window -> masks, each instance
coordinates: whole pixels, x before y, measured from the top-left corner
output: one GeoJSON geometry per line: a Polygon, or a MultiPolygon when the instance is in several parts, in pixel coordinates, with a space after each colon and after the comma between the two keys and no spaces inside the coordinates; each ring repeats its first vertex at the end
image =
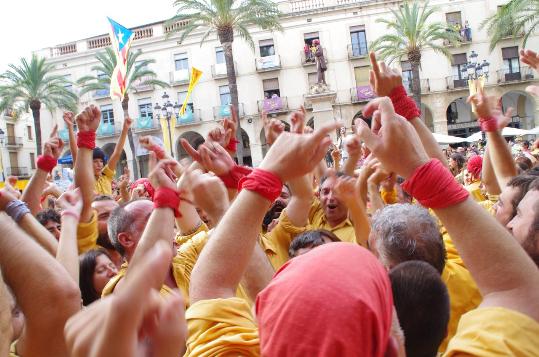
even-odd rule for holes
{"type": "Polygon", "coordinates": [[[412,72],[411,65],[409,61],[403,61],[401,62],[402,76],[403,85],[407,90],[411,91],[412,89],[412,72]]]}
{"type": "Polygon", "coordinates": [[[313,41],[317,39],[319,40],[319,33],[317,32],[310,32],[312,33],[308,33],[304,34],[304,43],[310,47],[313,45],[313,41]]]}
{"type": "Polygon", "coordinates": [[[280,92],[278,78],[275,78],[271,79],[263,80],[264,99],[265,98],[271,98],[275,95],[279,97],[280,97],[280,92]]]}
{"type": "Polygon", "coordinates": [[[520,73],[520,67],[518,50],[518,46],[513,46],[515,47],[510,47],[502,48],[502,55],[504,62],[504,70],[506,74],[520,73]]]}
{"type": "Polygon", "coordinates": [[[231,103],[231,99],[230,92],[228,85],[223,85],[225,86],[219,86],[219,90],[220,98],[221,105],[228,105],[231,103]]]}
{"type": "MultiPolygon", "coordinates": [[[[179,105],[183,105],[184,102],[187,95],[187,91],[183,91],[178,93],[178,101],[179,105]]],[[[194,108],[191,97],[189,97],[189,99],[187,103],[187,107],[189,107],[193,113],[194,109],[194,108]]],[[[227,88],[229,87],[227,86],[226,86],[227,88]]],[[[185,109],[187,110],[187,108],[185,109]]]]}
{"type": "Polygon", "coordinates": [[[102,116],[102,121],[103,123],[107,123],[111,125],[114,125],[114,116],[113,109],[112,105],[104,105],[100,107],[100,108],[102,116]]]}
{"type": "Polygon", "coordinates": [[[446,13],[446,21],[449,27],[453,28],[457,26],[463,27],[462,26],[462,21],[461,12],[460,11],[456,12],[446,13]]]}
{"type": "Polygon", "coordinates": [[[71,82],[71,75],[69,74],[64,76],[64,79],[69,82],[64,85],[64,89],[65,88],[70,91],[73,92],[73,86],[71,82]]]}
{"type": "Polygon", "coordinates": [[[223,49],[222,47],[218,47],[216,48],[215,49],[216,59],[216,63],[219,64],[221,64],[226,63],[223,49]]]}
{"type": "Polygon", "coordinates": [[[363,26],[355,26],[350,28],[350,32],[352,49],[352,54],[354,57],[363,56],[367,55],[367,44],[365,31],[363,26]]]}
{"type": "Polygon", "coordinates": [[[356,82],[356,86],[360,87],[363,86],[368,86],[370,85],[369,80],[369,74],[370,66],[361,66],[359,67],[355,67],[354,69],[354,73],[356,82]]]}
{"type": "Polygon", "coordinates": [[[182,54],[177,54],[174,56],[175,68],[176,71],[183,70],[188,70],[189,68],[187,53],[180,53],[182,54]]]}
{"type": "Polygon", "coordinates": [[[463,54],[454,54],[452,58],[452,63],[453,79],[456,80],[463,80],[467,79],[467,57],[466,53],[461,53],[463,54]]]}
{"type": "Polygon", "coordinates": [[[33,136],[32,135],[33,131],[31,126],[27,126],[28,141],[29,140],[33,140],[33,136]]]}
{"type": "Polygon", "coordinates": [[[268,39],[270,40],[261,40],[259,43],[260,53],[260,57],[267,57],[275,55],[275,53],[274,44],[272,39],[268,39]]]}
{"type": "Polygon", "coordinates": [[[145,119],[150,118],[148,119],[153,119],[153,111],[151,102],[151,98],[143,98],[145,99],[141,99],[138,101],[139,111],[139,115],[141,119],[145,119]]]}
{"type": "Polygon", "coordinates": [[[35,154],[33,153],[28,154],[30,155],[30,161],[31,169],[36,169],[35,154]]]}

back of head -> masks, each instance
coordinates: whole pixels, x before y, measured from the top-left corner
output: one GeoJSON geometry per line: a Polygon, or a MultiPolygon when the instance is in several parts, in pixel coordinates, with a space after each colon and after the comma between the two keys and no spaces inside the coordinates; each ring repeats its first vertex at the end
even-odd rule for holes
{"type": "Polygon", "coordinates": [[[61,221],[59,213],[53,209],[48,209],[41,211],[36,215],[36,219],[38,220],[41,225],[45,225],[48,221],[52,221],[57,223],[61,223],[61,221]]]}
{"type": "Polygon", "coordinates": [[[524,172],[530,170],[533,166],[533,164],[531,160],[527,157],[523,155],[519,155],[515,160],[516,165],[520,168],[522,172],[524,172]]]}
{"type": "Polygon", "coordinates": [[[296,257],[300,249],[310,248],[314,248],[329,242],[337,242],[341,241],[335,234],[329,231],[322,229],[317,230],[310,230],[303,233],[297,236],[291,243],[289,249],[289,257],[296,257]]]}
{"type": "Polygon", "coordinates": [[[379,258],[384,265],[389,268],[410,260],[420,260],[429,263],[441,274],[445,265],[446,252],[442,237],[436,222],[426,209],[416,205],[408,204],[396,204],[387,206],[375,214],[372,221],[372,229],[369,239],[370,245],[374,252],[378,254],[379,258]]]}
{"type": "Polygon", "coordinates": [[[474,179],[478,179],[480,177],[482,170],[482,157],[478,155],[473,155],[475,156],[470,157],[467,164],[467,168],[468,172],[472,175],[474,179]]]}
{"type": "Polygon", "coordinates": [[[450,310],[448,291],[439,274],[430,264],[419,261],[410,261],[399,264],[389,272],[393,292],[394,304],[400,324],[405,336],[406,355],[417,357],[435,357],[441,343],[446,336],[450,310]]]}
{"type": "Polygon", "coordinates": [[[463,168],[466,161],[465,157],[462,154],[458,153],[454,153],[449,157],[452,159],[456,162],[459,170],[463,168]]]}
{"type": "Polygon", "coordinates": [[[113,246],[115,250],[123,256],[125,255],[125,250],[119,240],[118,236],[120,233],[129,231],[133,222],[135,218],[133,214],[125,209],[125,204],[114,209],[110,214],[108,221],[108,233],[109,239],[113,246]]]}
{"type": "Polygon", "coordinates": [[[387,273],[383,267],[369,251],[355,244],[339,242],[320,246],[309,253],[290,260],[276,274],[270,283],[257,297],[256,306],[260,337],[261,356],[366,356],[381,357],[385,354],[390,338],[393,305],[390,285],[387,273]]]}

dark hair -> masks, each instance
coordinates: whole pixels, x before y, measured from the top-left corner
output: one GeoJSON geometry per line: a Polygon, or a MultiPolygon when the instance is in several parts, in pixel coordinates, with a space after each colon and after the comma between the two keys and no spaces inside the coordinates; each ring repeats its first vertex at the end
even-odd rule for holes
{"type": "Polygon", "coordinates": [[[459,170],[462,170],[466,162],[466,161],[465,157],[461,154],[457,153],[453,153],[450,157],[452,159],[456,162],[459,170]]]}
{"type": "Polygon", "coordinates": [[[515,162],[517,165],[522,171],[526,171],[532,168],[533,167],[533,163],[532,162],[528,157],[521,155],[522,156],[518,156],[515,160],[515,162]]]}
{"type": "Polygon", "coordinates": [[[526,171],[525,174],[528,175],[539,176],[539,166],[536,166],[526,171]]]}
{"type": "Polygon", "coordinates": [[[409,261],[396,265],[389,273],[393,295],[395,309],[396,309],[400,324],[405,336],[405,347],[407,356],[422,357],[435,357],[439,347],[446,335],[450,312],[450,302],[447,288],[437,271],[428,263],[420,261],[409,261]]]}
{"type": "Polygon", "coordinates": [[[83,254],[79,257],[79,264],[80,268],[79,273],[79,285],[81,292],[81,296],[83,301],[83,305],[86,306],[99,299],[100,299],[100,296],[95,289],[93,282],[93,277],[96,266],[97,257],[101,255],[105,255],[110,258],[107,252],[103,249],[93,249],[83,254]]]}
{"type": "Polygon", "coordinates": [[[99,147],[95,147],[93,150],[93,160],[97,159],[101,159],[105,165],[106,162],[106,155],[104,151],[100,148],[99,147]]]}
{"type": "Polygon", "coordinates": [[[93,200],[93,202],[101,201],[105,201],[114,200],[114,198],[112,196],[108,195],[97,195],[93,200]]]}
{"type": "Polygon", "coordinates": [[[507,184],[507,186],[519,189],[519,192],[515,196],[511,202],[512,207],[512,211],[511,220],[516,214],[517,206],[524,197],[530,188],[530,186],[537,178],[537,176],[523,174],[513,177],[507,184]]]}
{"type": "MultiPolygon", "coordinates": [[[[320,187],[322,186],[325,181],[330,177],[326,175],[324,175],[320,180],[320,187]]],[[[344,175],[346,174],[340,171],[336,172],[335,175],[337,177],[346,176],[348,175],[344,175]]]]}
{"type": "Polygon", "coordinates": [[[329,231],[322,229],[317,230],[313,230],[307,231],[297,236],[291,243],[289,249],[289,256],[292,258],[297,256],[297,251],[303,248],[314,248],[319,246],[325,244],[323,238],[325,237],[329,239],[333,242],[340,242],[341,240],[333,233],[329,231]]]}
{"type": "Polygon", "coordinates": [[[61,223],[61,219],[60,214],[53,209],[47,209],[42,211],[41,211],[36,215],[36,219],[38,220],[41,225],[45,226],[45,225],[48,221],[52,221],[60,224],[61,223]]]}

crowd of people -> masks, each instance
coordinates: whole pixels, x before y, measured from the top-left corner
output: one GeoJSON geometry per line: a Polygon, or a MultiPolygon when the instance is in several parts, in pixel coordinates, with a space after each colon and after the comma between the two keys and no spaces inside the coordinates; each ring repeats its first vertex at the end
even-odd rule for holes
{"type": "MultiPolygon", "coordinates": [[[[441,149],[420,117],[420,110],[403,88],[401,74],[371,55],[371,86],[378,97],[364,107],[363,116],[370,119],[370,126],[360,118],[353,123],[353,133],[342,139],[346,158],[326,154],[333,143],[330,135],[344,126],[338,120],[314,130],[305,125],[305,109],[290,114],[291,131],[286,132],[282,121],[263,117],[269,151],[257,169],[236,164],[237,117],[226,118],[196,149],[183,139],[181,144],[192,159],[187,163],[174,160],[148,136],[139,141],[150,153],[151,174],[132,183],[126,171],[117,181],[115,169],[132,120],[126,117],[115,152],[108,158],[94,142],[102,113],[93,104],[76,115],[65,113],[64,118],[70,133],[74,184],[63,192],[51,188],[50,176],[65,146],[55,128],[44,145],[37,170],[21,195],[8,184],[0,192],[1,225],[0,255],[0,356],[411,356],[539,356],[539,170],[530,144],[515,156],[500,132],[509,121],[496,99],[481,92],[469,98],[487,142],[484,148],[441,149]]],[[[521,61],[539,71],[539,55],[529,50],[521,51],[521,61]]]]}

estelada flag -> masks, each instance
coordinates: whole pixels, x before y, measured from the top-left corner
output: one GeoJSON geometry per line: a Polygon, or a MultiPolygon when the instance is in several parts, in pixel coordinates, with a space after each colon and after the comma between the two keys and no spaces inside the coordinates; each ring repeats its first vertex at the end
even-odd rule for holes
{"type": "Polygon", "coordinates": [[[112,47],[116,55],[116,64],[111,77],[110,91],[111,99],[118,98],[122,101],[125,94],[127,77],[126,79],[128,53],[134,34],[132,31],[119,24],[112,19],[108,18],[111,25],[110,36],[112,47]]]}
{"type": "Polygon", "coordinates": [[[183,116],[188,102],[189,97],[196,84],[200,78],[203,72],[192,66],[191,71],[190,82],[186,96],[179,113],[180,116],[183,116]]]}

